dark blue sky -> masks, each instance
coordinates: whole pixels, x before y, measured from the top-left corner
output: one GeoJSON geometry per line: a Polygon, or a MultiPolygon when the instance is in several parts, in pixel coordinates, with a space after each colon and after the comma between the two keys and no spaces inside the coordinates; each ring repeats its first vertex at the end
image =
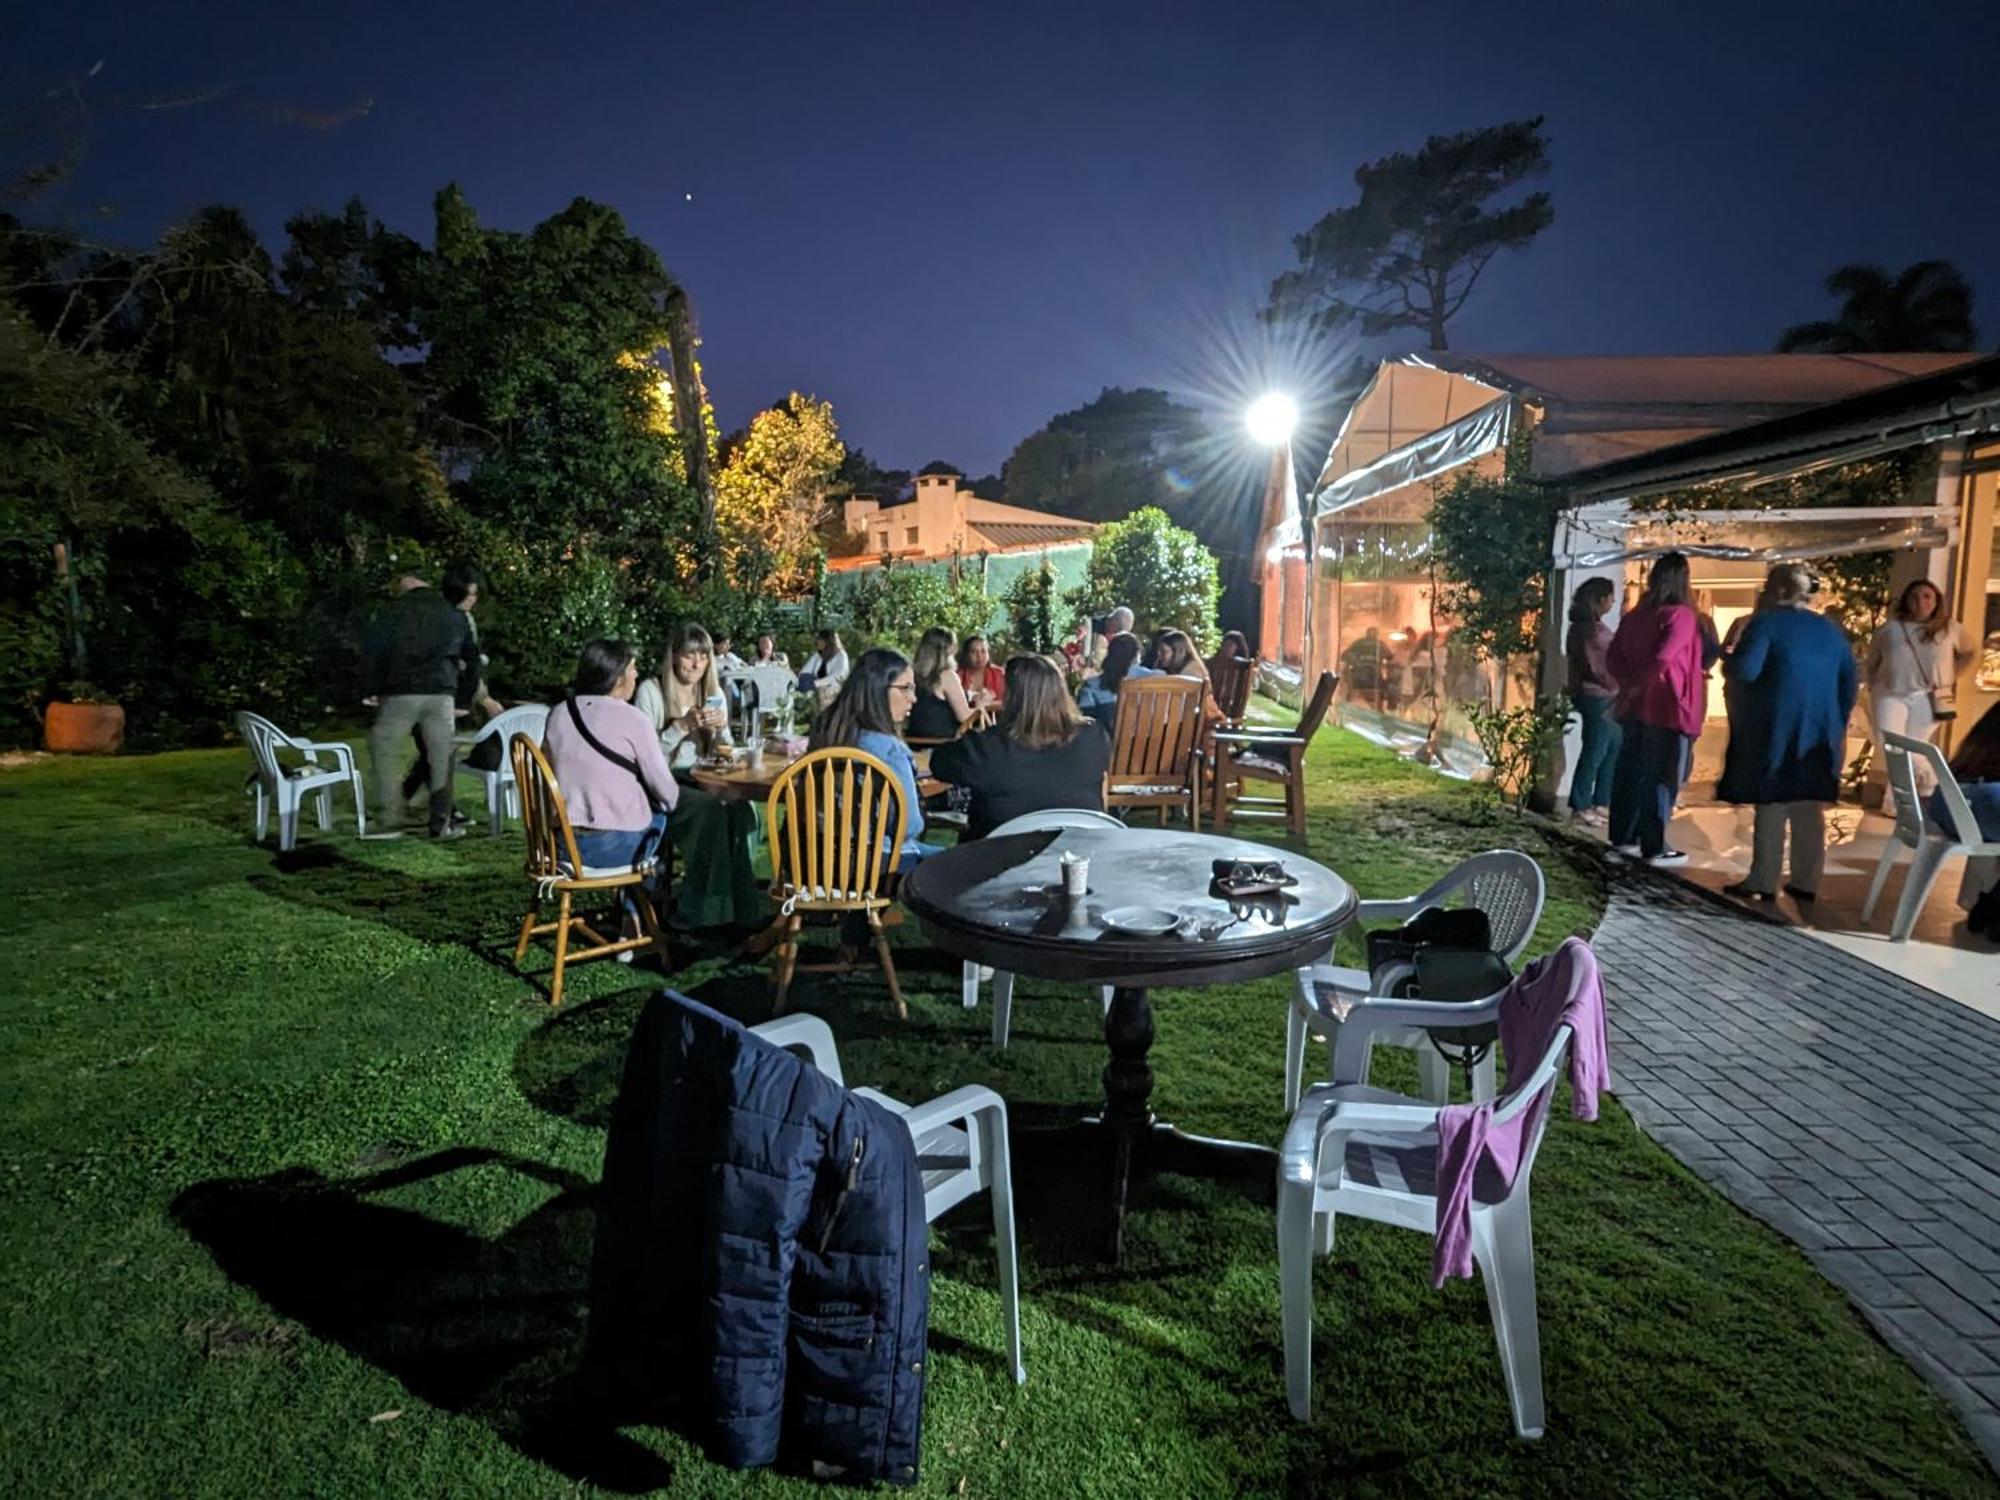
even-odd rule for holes
{"type": "Polygon", "coordinates": [[[202,108],[113,113],[93,130],[81,170],[45,214],[112,206],[95,233],[139,242],[206,201],[241,203],[274,241],[287,213],[359,196],[393,225],[428,238],[432,193],[455,178],[488,223],[524,228],[581,193],[616,205],[692,292],[702,317],[705,367],[725,426],[793,387],[832,399],[846,438],[892,466],[946,457],[982,474],[1047,417],[1113,384],[1158,384],[1212,398],[1244,382],[1230,367],[1256,358],[1249,314],[1291,255],[1289,236],[1350,195],[1354,165],[1438,133],[1541,111],[1553,141],[1555,224],[1528,253],[1498,263],[1453,331],[1454,347],[1485,351],[1654,352],[1764,349],[1785,324],[1832,311],[1817,283],[1839,261],[1951,258],[1974,280],[1985,343],[2000,343],[2000,149],[1989,68],[2000,51],[2000,3],[1602,0],[1572,4],[911,4],[644,4],[615,0],[552,4],[14,4],[0,35],[12,96],[103,59],[98,88],[123,95],[230,90],[202,108]],[[280,124],[248,103],[333,114],[365,98],[369,111],[330,130],[280,124]]]}

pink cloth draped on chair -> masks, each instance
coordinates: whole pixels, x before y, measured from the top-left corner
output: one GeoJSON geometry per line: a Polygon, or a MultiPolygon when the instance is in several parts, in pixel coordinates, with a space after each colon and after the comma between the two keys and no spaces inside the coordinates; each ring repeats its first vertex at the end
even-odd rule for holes
{"type": "MultiPolygon", "coordinates": [[[[1596,957],[1587,943],[1574,936],[1512,980],[1499,1002],[1497,1026],[1509,1078],[1517,1087],[1535,1072],[1560,1026],[1570,1025],[1573,1035],[1568,1054],[1574,1116],[1587,1121],[1597,1118],[1599,1093],[1610,1084],[1602,988],[1596,957]]],[[[1445,1106],[1438,1114],[1437,1220],[1432,1273],[1435,1288],[1449,1277],[1472,1275],[1471,1216],[1476,1174],[1489,1187],[1495,1178],[1511,1190],[1528,1142],[1535,1137],[1554,1084],[1542,1096],[1499,1126],[1491,1123],[1497,1106],[1507,1103],[1508,1095],[1487,1103],[1445,1106]]]]}

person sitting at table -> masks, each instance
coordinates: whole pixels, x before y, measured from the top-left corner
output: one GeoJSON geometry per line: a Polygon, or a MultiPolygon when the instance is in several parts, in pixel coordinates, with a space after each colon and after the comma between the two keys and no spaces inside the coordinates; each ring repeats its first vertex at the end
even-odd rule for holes
{"type": "Polygon", "coordinates": [[[732,743],[710,636],[700,624],[684,621],[674,630],[657,675],[639,683],[634,704],[652,723],[669,766],[684,779],[680,807],[668,830],[684,871],[675,913],[675,925],[694,929],[754,924],[762,914],[761,899],[752,866],[751,844],[755,829],[755,811],[748,803],[725,801],[684,780],[701,755],[732,743]]]}
{"type": "Polygon", "coordinates": [[[1078,694],[1079,708],[1109,734],[1115,731],[1118,688],[1125,679],[1155,675],[1150,668],[1139,665],[1140,644],[1136,636],[1128,631],[1112,637],[1106,649],[1103,667],[1095,676],[1086,679],[1078,694]]]}
{"type": "Polygon", "coordinates": [[[748,664],[733,651],[733,640],[728,632],[717,632],[713,638],[714,654],[714,662],[718,673],[740,672],[746,669],[748,664]]]}
{"type": "Polygon", "coordinates": [[[1052,808],[1103,809],[1103,784],[1112,746],[1099,724],[1086,718],[1070,698],[1061,672],[1044,657],[1017,654],[1006,664],[1004,705],[997,725],[937,747],[931,756],[931,772],[937,778],[971,789],[967,838],[978,838],[1020,814],[1052,808]]]}
{"type": "Polygon", "coordinates": [[[813,692],[825,687],[836,688],[845,682],[850,672],[849,658],[836,632],[825,628],[816,634],[816,653],[809,658],[801,672],[798,685],[801,692],[813,692]]]}
{"type": "Polygon", "coordinates": [[[1159,674],[1189,678],[1203,683],[1203,717],[1211,727],[1220,721],[1222,715],[1211,687],[1207,667],[1189,636],[1180,630],[1171,628],[1161,632],[1157,638],[1153,667],[1159,674]]]}
{"type": "Polygon", "coordinates": [[[974,635],[967,637],[958,650],[958,677],[968,700],[975,709],[997,707],[1004,699],[1006,673],[992,658],[986,637],[974,635]]]}
{"type": "Polygon", "coordinates": [[[808,740],[811,751],[844,746],[858,749],[884,762],[896,776],[904,793],[908,821],[901,851],[903,868],[937,850],[919,841],[924,828],[917,774],[911,751],[901,736],[903,722],[910,716],[917,689],[910,661],[899,653],[884,647],[865,651],[832,703],[820,714],[808,740]]]}
{"type": "MultiPolygon", "coordinates": [[[[543,747],[566,805],[580,856],[587,866],[637,868],[653,856],[683,795],[670,770],[651,721],[630,703],[639,680],[634,654],[623,641],[598,639],[583,648],[568,697],[548,715],[543,747]]],[[[621,890],[626,937],[640,932],[636,908],[621,890]]],[[[658,868],[643,888],[658,907],[661,893],[658,868]]]]}
{"type": "Polygon", "coordinates": [[[954,667],[956,640],[952,630],[935,626],[922,635],[912,664],[917,697],[908,718],[907,735],[918,740],[934,741],[953,739],[978,711],[970,701],[954,667]]]}
{"type": "Polygon", "coordinates": [[[1216,653],[1207,659],[1207,674],[1212,690],[1219,701],[1229,698],[1233,695],[1240,673],[1247,668],[1238,664],[1250,662],[1253,654],[1244,633],[1237,630],[1226,632],[1216,653]]]}
{"type": "Polygon", "coordinates": [[[1947,836],[1956,839],[2000,840],[2000,703],[1986,710],[1948,762],[1978,826],[1974,831],[1960,831],[1955,827],[1941,789],[1934,789],[1926,800],[1925,811],[1947,836]]]}
{"type": "Polygon", "coordinates": [[[673,632],[656,674],[640,681],[633,704],[653,722],[670,765],[681,771],[703,756],[732,743],[710,635],[698,624],[683,621],[673,632]]]}
{"type": "Polygon", "coordinates": [[[781,665],[789,665],[785,654],[776,650],[773,636],[766,631],[756,637],[754,645],[754,655],[751,665],[760,666],[774,663],[781,665]]]}

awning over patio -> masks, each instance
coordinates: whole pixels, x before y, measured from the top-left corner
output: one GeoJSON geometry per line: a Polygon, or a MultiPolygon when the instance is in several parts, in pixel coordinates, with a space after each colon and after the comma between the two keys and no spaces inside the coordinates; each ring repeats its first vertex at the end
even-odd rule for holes
{"type": "Polygon", "coordinates": [[[1699,557],[1774,564],[1872,552],[1948,546],[1956,537],[1957,513],[1953,507],[1888,507],[1688,510],[1668,512],[1634,512],[1622,505],[1595,505],[1571,512],[1557,528],[1554,562],[1558,569],[1600,569],[1649,558],[1671,550],[1699,557]]]}

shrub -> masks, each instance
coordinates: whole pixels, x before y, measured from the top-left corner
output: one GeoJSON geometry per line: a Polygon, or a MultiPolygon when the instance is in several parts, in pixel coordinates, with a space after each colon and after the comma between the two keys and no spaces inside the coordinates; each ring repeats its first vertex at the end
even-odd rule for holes
{"type": "Polygon", "coordinates": [[[1191,532],[1173,524],[1165,512],[1149,505],[1097,532],[1086,582],[1067,596],[1074,610],[1098,616],[1121,604],[1133,610],[1139,632],[1150,633],[1172,626],[1186,631],[1204,653],[1214,649],[1219,639],[1216,618],[1220,586],[1216,557],[1191,532]]]}

